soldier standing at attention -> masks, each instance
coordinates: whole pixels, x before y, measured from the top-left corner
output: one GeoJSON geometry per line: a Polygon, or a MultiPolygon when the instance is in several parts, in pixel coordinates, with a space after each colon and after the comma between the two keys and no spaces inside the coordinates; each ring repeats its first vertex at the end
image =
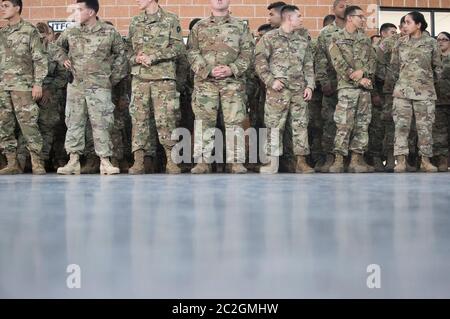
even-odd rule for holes
{"type": "Polygon", "coordinates": [[[42,96],[42,85],[48,71],[48,63],[46,54],[40,39],[40,35],[36,27],[21,18],[22,6],[22,0],[2,1],[2,17],[8,21],[8,25],[1,30],[1,41],[4,51],[1,58],[2,80],[4,95],[0,104],[0,147],[3,151],[7,159],[7,166],[0,171],[0,175],[23,173],[17,162],[17,141],[15,136],[16,119],[31,156],[33,174],[46,174],[41,157],[43,143],[38,124],[39,108],[36,103],[42,96]]]}
{"type": "Polygon", "coordinates": [[[293,149],[297,159],[295,172],[300,173],[311,173],[315,171],[306,163],[306,158],[310,153],[308,141],[308,124],[309,118],[308,103],[311,99],[315,85],[313,59],[312,51],[308,41],[294,32],[300,25],[301,17],[298,7],[286,4],[281,10],[282,22],[280,27],[265,34],[257,44],[255,63],[257,73],[266,86],[267,90],[264,121],[269,131],[269,136],[266,148],[266,152],[270,159],[269,163],[260,168],[260,172],[272,174],[278,172],[279,164],[279,157],[283,151],[283,135],[286,125],[286,121],[290,121],[293,132],[293,149]],[[273,141],[272,129],[279,129],[278,140],[273,141]]]}
{"type": "Polygon", "coordinates": [[[345,23],[344,15],[347,4],[347,0],[334,0],[333,5],[333,10],[335,17],[335,21],[323,28],[320,32],[317,43],[317,50],[315,64],[316,81],[320,83],[323,95],[322,102],[322,112],[321,112],[323,124],[322,141],[322,150],[326,155],[325,163],[319,162],[315,167],[316,171],[327,173],[334,160],[333,149],[336,130],[336,125],[333,117],[337,102],[337,79],[336,72],[332,64],[331,58],[328,50],[331,42],[332,35],[340,30],[344,27],[345,23]]]}
{"type": "MultiPolygon", "coordinates": [[[[290,120],[287,120],[285,128],[283,132],[283,148],[284,146],[283,154],[280,159],[280,171],[284,171],[290,173],[295,173],[295,159],[294,155],[293,146],[292,128],[290,126],[290,120]]],[[[279,28],[282,22],[281,13],[282,8],[287,4],[282,1],[278,1],[272,3],[268,5],[269,15],[268,21],[273,29],[279,28]]],[[[308,30],[303,27],[303,21],[300,19],[300,23],[295,32],[309,41],[311,38],[308,30]]],[[[262,105],[262,109],[266,106],[262,105]]],[[[290,115],[288,113],[288,118],[290,115]]]]}
{"type": "Polygon", "coordinates": [[[63,32],[57,41],[58,48],[57,61],[73,73],[73,82],[68,85],[67,92],[66,119],[67,131],[65,145],[66,151],[70,155],[70,159],[66,166],[59,168],[57,173],[65,175],[80,174],[80,164],[79,157],[85,149],[85,141],[86,123],[89,118],[92,128],[95,152],[100,158],[100,174],[105,175],[120,174],[120,169],[112,165],[109,158],[112,154],[112,145],[110,132],[114,123],[114,105],[111,99],[111,88],[127,75],[127,67],[125,53],[125,46],[120,35],[113,26],[101,21],[97,17],[99,5],[97,0],[77,0],[77,24],[63,32]]]}
{"type": "Polygon", "coordinates": [[[138,0],[139,7],[142,13],[132,19],[129,30],[129,54],[133,77],[130,113],[132,120],[132,151],[134,155],[134,165],[129,169],[129,174],[144,174],[144,154],[151,149],[156,149],[158,139],[154,135],[155,129],[151,129],[150,121],[154,121],[159,140],[164,148],[167,160],[166,173],[174,174],[181,173],[180,168],[173,162],[171,153],[176,141],[171,141],[171,135],[180,119],[180,94],[176,88],[176,60],[183,54],[185,49],[178,18],[175,14],[169,13],[160,7],[157,0],[138,0]]]}
{"type": "MultiPolygon", "coordinates": [[[[198,22],[193,28],[190,34],[188,49],[188,59],[195,74],[195,84],[192,103],[197,125],[202,125],[204,149],[196,145],[195,157],[196,166],[190,171],[195,174],[207,173],[211,171],[210,165],[212,156],[212,151],[208,146],[213,143],[212,138],[207,132],[213,129],[216,123],[220,105],[222,110],[224,122],[227,133],[243,138],[243,122],[245,118],[245,73],[250,66],[254,47],[253,39],[248,27],[242,20],[230,16],[229,9],[230,0],[210,0],[212,12],[211,16],[198,22]]],[[[227,143],[226,156],[227,163],[231,163],[231,173],[247,173],[246,169],[242,164],[245,160],[245,150],[238,142],[235,153],[235,143],[227,143]]]]}
{"type": "Polygon", "coordinates": [[[442,71],[442,64],[440,51],[436,40],[423,32],[428,27],[424,17],[419,11],[413,11],[405,16],[405,27],[407,35],[399,39],[393,50],[391,62],[395,84],[393,92],[394,99],[393,104],[393,117],[395,125],[395,136],[394,151],[397,161],[394,171],[398,173],[406,172],[406,157],[409,153],[408,142],[408,137],[413,119],[414,117],[418,135],[418,145],[421,162],[420,170],[426,172],[436,172],[437,168],[430,163],[430,159],[433,155],[433,144],[432,131],[435,115],[435,102],[437,98],[434,83],[438,82],[442,71]]]}
{"type": "Polygon", "coordinates": [[[329,173],[344,173],[344,158],[351,150],[351,161],[348,168],[348,172],[355,173],[366,173],[371,172],[375,170],[365,162],[363,155],[368,146],[368,127],[371,120],[371,96],[369,91],[373,89],[372,80],[375,72],[376,62],[375,54],[370,39],[363,31],[366,18],[359,6],[348,6],[344,14],[346,23],[344,28],[333,34],[329,50],[330,56],[338,77],[338,103],[333,117],[336,124],[335,151],[334,164],[329,168],[329,173]]]}

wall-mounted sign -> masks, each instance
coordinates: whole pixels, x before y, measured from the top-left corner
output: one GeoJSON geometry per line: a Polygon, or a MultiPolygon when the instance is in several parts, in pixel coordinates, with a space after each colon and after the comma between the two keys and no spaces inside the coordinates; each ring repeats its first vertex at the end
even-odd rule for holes
{"type": "Polygon", "coordinates": [[[73,22],[63,21],[49,21],[48,24],[53,30],[55,32],[62,32],[68,27],[73,24],[73,22]]]}

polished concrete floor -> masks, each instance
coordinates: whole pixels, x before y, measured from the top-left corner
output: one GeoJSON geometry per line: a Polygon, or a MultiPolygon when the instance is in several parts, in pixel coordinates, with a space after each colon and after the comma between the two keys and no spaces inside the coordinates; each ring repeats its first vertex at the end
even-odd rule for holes
{"type": "Polygon", "coordinates": [[[323,175],[305,176],[295,175],[261,176],[254,174],[243,176],[218,175],[200,176],[183,175],[179,176],[152,175],[133,177],[124,175],[111,177],[90,176],[70,177],[51,175],[40,177],[28,175],[0,178],[0,297],[91,298],[287,298],[345,297],[368,298],[450,297],[450,174],[417,174],[323,175]],[[81,289],[67,288],[67,266],[71,264],[79,265],[81,289]],[[369,289],[367,285],[367,267],[372,264],[379,264],[381,288],[369,289]]]}

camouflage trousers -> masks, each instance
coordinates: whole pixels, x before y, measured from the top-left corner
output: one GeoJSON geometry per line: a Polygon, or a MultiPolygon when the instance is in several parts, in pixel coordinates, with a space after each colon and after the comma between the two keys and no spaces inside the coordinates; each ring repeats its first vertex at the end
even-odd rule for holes
{"type": "Polygon", "coordinates": [[[324,153],[329,153],[329,154],[333,153],[334,146],[334,142],[336,135],[336,124],[334,120],[334,115],[338,101],[337,93],[331,96],[327,96],[323,95],[322,102],[322,108],[321,112],[323,124],[322,143],[322,149],[324,153]]]}
{"type": "Polygon", "coordinates": [[[418,139],[417,143],[419,150],[419,155],[427,157],[432,157],[433,153],[432,149],[433,145],[432,130],[435,117],[435,101],[425,100],[413,100],[398,98],[394,98],[393,105],[393,117],[395,125],[394,156],[409,155],[408,137],[410,136],[411,128],[411,124],[415,117],[415,122],[417,130],[418,139]]]}
{"type": "Polygon", "coordinates": [[[39,112],[39,108],[32,98],[31,91],[22,92],[16,91],[6,91],[0,90],[0,148],[5,153],[17,152],[17,140],[15,136],[16,119],[22,133],[28,150],[34,153],[41,154],[43,141],[38,124],[39,112]]]}
{"type": "MultiPolygon", "coordinates": [[[[131,147],[129,139],[128,127],[129,117],[128,110],[118,110],[116,105],[113,115],[114,115],[114,123],[111,129],[110,135],[112,146],[112,157],[113,157],[119,160],[122,160],[129,157],[131,151],[131,147]]],[[[85,148],[84,155],[87,157],[91,157],[95,156],[94,143],[92,128],[90,121],[88,119],[86,126],[85,148]]]]}
{"type": "Polygon", "coordinates": [[[435,113],[435,122],[433,126],[433,156],[448,156],[449,152],[448,147],[449,147],[450,129],[450,105],[437,105],[435,113]]]}
{"type": "Polygon", "coordinates": [[[64,107],[66,96],[65,98],[66,91],[63,89],[52,89],[48,102],[45,104],[39,103],[40,110],[38,123],[43,140],[42,157],[43,160],[49,160],[52,149],[55,151],[55,154],[59,154],[61,150],[57,151],[55,146],[57,146],[56,142],[60,127],[64,125],[64,107]]]}
{"type": "Polygon", "coordinates": [[[279,92],[267,87],[265,110],[265,124],[268,129],[268,137],[265,151],[268,156],[279,156],[283,154],[283,138],[284,132],[287,128],[288,121],[292,130],[292,137],[293,155],[298,155],[305,156],[310,154],[308,138],[309,109],[307,101],[304,101],[303,94],[303,90],[296,90],[284,89],[279,92]],[[274,128],[278,130],[278,140],[274,140],[273,132],[274,128]]]}
{"type": "Polygon", "coordinates": [[[67,91],[66,120],[67,129],[65,145],[67,153],[72,153],[83,154],[86,143],[86,131],[87,121],[90,121],[92,128],[95,153],[100,157],[108,157],[112,156],[112,145],[110,132],[114,122],[114,117],[113,112],[115,107],[111,100],[111,90],[103,88],[84,88],[81,86],[69,84],[67,91]]]}
{"type": "Polygon", "coordinates": [[[160,143],[165,147],[173,146],[176,142],[171,139],[172,131],[176,128],[180,118],[180,95],[176,89],[176,82],[172,80],[146,81],[134,77],[132,81],[132,94],[130,106],[130,113],[132,124],[132,152],[140,150],[144,150],[148,155],[155,156],[157,148],[158,138],[160,143]]]}
{"type": "Polygon", "coordinates": [[[335,153],[345,156],[348,155],[349,150],[356,153],[363,154],[367,150],[369,138],[368,133],[368,129],[371,119],[371,97],[369,92],[361,89],[340,89],[338,92],[338,102],[334,116],[334,120],[336,124],[335,153]]]}
{"type": "MultiPolygon", "coordinates": [[[[195,83],[192,99],[192,106],[195,117],[195,134],[202,133],[201,143],[198,143],[199,139],[195,137],[194,152],[194,156],[197,160],[201,155],[207,163],[212,162],[212,148],[210,147],[214,142],[214,135],[211,133],[215,128],[220,110],[222,111],[223,121],[225,128],[225,132],[234,133],[235,138],[243,140],[243,123],[246,118],[245,99],[243,95],[245,93],[244,86],[241,82],[225,80],[206,80],[195,83]],[[201,131],[199,126],[201,124],[201,131]]],[[[245,163],[245,146],[240,143],[226,143],[226,163],[232,163],[236,162],[245,163]]]]}

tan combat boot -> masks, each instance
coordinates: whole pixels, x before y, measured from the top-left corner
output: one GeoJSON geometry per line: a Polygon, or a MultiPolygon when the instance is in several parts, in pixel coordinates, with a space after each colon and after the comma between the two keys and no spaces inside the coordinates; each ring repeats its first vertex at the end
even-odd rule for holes
{"type": "Polygon", "coordinates": [[[348,172],[351,173],[369,173],[374,171],[374,169],[367,164],[364,159],[362,155],[358,153],[352,152],[351,159],[351,161],[348,168],[348,172]]]}
{"type": "Polygon", "coordinates": [[[197,163],[194,168],[191,169],[191,173],[194,174],[204,174],[211,173],[211,166],[208,164],[203,162],[201,163],[197,163]]]}
{"type": "Polygon", "coordinates": [[[113,175],[120,174],[120,169],[112,165],[108,157],[102,157],[100,160],[100,174],[103,175],[113,175]]]}
{"type": "Polygon", "coordinates": [[[245,168],[243,164],[239,163],[233,163],[232,165],[231,163],[231,168],[230,172],[233,174],[243,174],[247,173],[247,169],[245,168]]]}
{"type": "Polygon", "coordinates": [[[433,173],[438,171],[437,167],[431,164],[430,159],[430,158],[423,156],[422,156],[420,168],[421,173],[422,172],[433,173]]]}
{"type": "Polygon", "coordinates": [[[325,163],[321,166],[320,171],[322,173],[328,173],[331,166],[333,165],[335,158],[333,155],[334,154],[327,154],[325,163]]]}
{"type": "Polygon", "coordinates": [[[63,167],[58,168],[57,173],[57,174],[66,175],[79,175],[81,172],[80,162],[79,159],[79,155],[71,152],[69,162],[63,167]]]}
{"type": "Polygon", "coordinates": [[[260,174],[277,174],[279,169],[279,157],[277,156],[269,156],[269,163],[265,164],[260,167],[260,174]]]}
{"type": "Polygon", "coordinates": [[[395,167],[395,158],[392,152],[390,152],[387,154],[385,170],[387,172],[393,172],[395,167]]]}
{"type": "Polygon", "coordinates": [[[297,156],[297,160],[295,172],[297,173],[306,174],[310,174],[315,172],[315,170],[309,166],[306,160],[306,156],[297,156]]]}
{"type": "Polygon", "coordinates": [[[46,173],[43,162],[42,163],[41,157],[37,154],[33,152],[30,152],[31,159],[32,165],[32,173],[35,175],[45,175],[46,173]]]}
{"type": "Polygon", "coordinates": [[[17,161],[16,154],[15,152],[13,153],[5,153],[6,160],[8,165],[1,170],[0,171],[0,175],[9,175],[22,174],[23,172],[20,168],[18,163],[17,161]]]}
{"type": "Polygon", "coordinates": [[[87,155],[86,161],[80,171],[82,175],[83,174],[96,174],[99,172],[100,166],[99,158],[95,155],[89,155],[88,157],[87,155]]]}
{"type": "Polygon", "coordinates": [[[134,163],[132,167],[128,169],[128,174],[135,175],[140,175],[145,173],[144,162],[144,154],[145,156],[144,150],[138,150],[134,152],[134,163]]]}
{"type": "Polygon", "coordinates": [[[447,156],[439,156],[438,161],[438,171],[441,172],[448,172],[448,160],[447,156]]]}
{"type": "Polygon", "coordinates": [[[336,154],[334,159],[334,163],[330,166],[328,172],[331,173],[344,173],[344,159],[342,155],[340,154],[336,154]]]}
{"type": "Polygon", "coordinates": [[[380,157],[373,157],[373,161],[374,167],[375,172],[384,172],[385,170],[385,168],[382,161],[380,157]]]}
{"type": "Polygon", "coordinates": [[[406,160],[406,156],[404,155],[399,155],[401,156],[396,156],[397,162],[396,167],[395,165],[394,172],[397,173],[402,173],[406,172],[406,164],[407,166],[406,160]]]}
{"type": "Polygon", "coordinates": [[[181,172],[181,170],[179,166],[173,161],[171,153],[172,147],[167,147],[166,149],[165,147],[166,160],[167,160],[166,164],[166,168],[165,170],[166,174],[180,174],[181,172]]]}

